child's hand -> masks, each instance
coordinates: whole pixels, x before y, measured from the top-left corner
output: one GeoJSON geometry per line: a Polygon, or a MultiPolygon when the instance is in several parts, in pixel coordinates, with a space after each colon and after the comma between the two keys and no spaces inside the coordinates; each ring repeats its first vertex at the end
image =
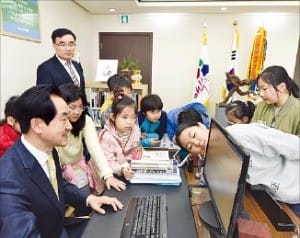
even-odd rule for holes
{"type": "Polygon", "coordinates": [[[140,160],[142,157],[143,152],[143,148],[141,147],[137,147],[137,149],[136,147],[132,153],[132,160],[140,160]]]}
{"type": "Polygon", "coordinates": [[[118,191],[126,190],[126,184],[122,181],[118,179],[113,176],[109,177],[105,180],[106,187],[110,190],[112,186],[114,188],[118,191]]]}
{"type": "Polygon", "coordinates": [[[130,169],[132,168],[127,167],[123,167],[122,169],[122,173],[125,179],[128,180],[129,180],[134,177],[135,173],[135,172],[130,169]]]}
{"type": "Polygon", "coordinates": [[[151,139],[151,146],[154,147],[159,146],[160,142],[160,140],[156,139],[151,139]]]}
{"type": "Polygon", "coordinates": [[[141,133],[141,137],[140,135],[141,139],[143,139],[147,138],[147,134],[145,133],[141,133]]]}

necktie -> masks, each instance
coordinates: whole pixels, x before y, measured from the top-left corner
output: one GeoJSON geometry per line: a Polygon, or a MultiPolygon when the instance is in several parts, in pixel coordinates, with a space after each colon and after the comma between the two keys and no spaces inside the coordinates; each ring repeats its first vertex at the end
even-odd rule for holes
{"type": "Polygon", "coordinates": [[[70,62],[66,62],[66,66],[67,65],[72,79],[74,84],[79,87],[80,86],[79,81],[74,71],[70,62]]]}
{"type": "Polygon", "coordinates": [[[52,156],[53,155],[50,155],[47,161],[48,169],[49,171],[50,181],[55,192],[58,198],[58,187],[56,173],[56,169],[54,160],[52,156]]]}

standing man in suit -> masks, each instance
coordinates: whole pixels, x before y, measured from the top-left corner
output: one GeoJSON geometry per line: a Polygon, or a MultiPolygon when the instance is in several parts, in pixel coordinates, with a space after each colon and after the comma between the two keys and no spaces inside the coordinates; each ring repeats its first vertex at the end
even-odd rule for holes
{"type": "Polygon", "coordinates": [[[80,64],[72,59],[74,56],[76,45],[76,36],[71,30],[64,28],[58,28],[53,31],[51,37],[52,41],[52,45],[55,51],[55,55],[38,66],[37,71],[37,79],[36,84],[49,84],[59,86],[66,83],[73,83],[79,86],[84,94],[85,96],[85,82],[82,68],[80,64]]]}
{"type": "Polygon", "coordinates": [[[71,237],[64,226],[64,212],[65,204],[69,204],[75,207],[82,206],[88,206],[101,214],[105,214],[105,210],[101,206],[105,204],[112,206],[115,211],[123,208],[122,203],[115,198],[104,196],[97,196],[83,192],[74,185],[63,180],[60,168],[58,155],[54,148],[56,146],[64,146],[67,142],[68,134],[72,128],[68,118],[70,110],[67,104],[60,95],[58,87],[50,85],[39,85],[31,88],[24,92],[17,101],[17,113],[16,117],[20,125],[22,133],[21,137],[3,156],[0,161],[0,237],[22,238],[66,238],[71,237]],[[52,161],[52,167],[49,161],[52,161]]]}

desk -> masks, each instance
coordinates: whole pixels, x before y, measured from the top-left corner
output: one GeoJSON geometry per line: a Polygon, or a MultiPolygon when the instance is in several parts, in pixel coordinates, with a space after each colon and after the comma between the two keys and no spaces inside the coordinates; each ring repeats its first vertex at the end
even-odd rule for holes
{"type": "MultiPolygon", "coordinates": [[[[199,183],[198,179],[195,179],[194,174],[189,172],[185,171],[186,176],[188,185],[191,187],[191,196],[192,208],[194,216],[197,232],[198,238],[208,238],[209,236],[208,231],[202,225],[198,215],[198,209],[203,202],[209,200],[209,195],[207,189],[203,188],[196,187],[199,183]]],[[[247,211],[251,219],[258,222],[262,222],[266,223],[269,227],[272,234],[272,237],[277,238],[288,238],[297,237],[294,232],[283,232],[277,231],[263,211],[255,200],[250,193],[246,191],[244,205],[245,210],[247,211]]],[[[295,225],[300,225],[300,220],[286,204],[280,203],[295,225]]]]}
{"type": "Polygon", "coordinates": [[[131,197],[152,194],[158,194],[163,193],[167,195],[167,203],[168,209],[167,213],[168,223],[168,238],[180,238],[187,237],[192,238],[196,237],[196,230],[189,198],[189,192],[185,176],[183,171],[181,171],[182,182],[181,186],[173,186],[147,185],[131,184],[127,185],[127,190],[120,192],[113,190],[105,192],[105,195],[114,196],[118,198],[125,206],[123,210],[116,213],[112,209],[106,208],[108,214],[104,215],[101,215],[94,213],[82,237],[83,238],[97,238],[101,237],[108,238],[119,238],[120,236],[124,218],[126,214],[126,206],[131,197]]]}
{"type": "MultiPolygon", "coordinates": [[[[271,231],[272,235],[272,237],[281,238],[290,238],[294,236],[292,235],[297,235],[293,232],[283,232],[277,231],[270,221],[266,215],[262,210],[258,204],[249,192],[246,191],[246,193],[244,205],[245,210],[248,212],[252,220],[260,222],[264,222],[267,223],[271,231]]],[[[280,204],[291,219],[293,223],[299,226],[300,224],[300,220],[289,207],[285,204],[281,202],[279,202],[280,204]]]]}

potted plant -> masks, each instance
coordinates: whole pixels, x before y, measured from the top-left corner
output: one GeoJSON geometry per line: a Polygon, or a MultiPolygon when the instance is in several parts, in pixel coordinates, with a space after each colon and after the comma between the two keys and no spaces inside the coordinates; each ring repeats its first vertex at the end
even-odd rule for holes
{"type": "Polygon", "coordinates": [[[132,60],[130,55],[126,57],[123,57],[121,61],[120,62],[119,66],[121,75],[122,75],[128,78],[129,79],[130,79],[131,71],[132,60]]]}
{"type": "Polygon", "coordinates": [[[142,79],[142,77],[140,67],[137,61],[132,61],[131,67],[132,69],[131,79],[133,84],[140,84],[142,79]]]}
{"type": "Polygon", "coordinates": [[[136,74],[140,74],[141,72],[140,67],[137,61],[132,61],[131,66],[131,68],[133,72],[131,73],[136,74]]]}
{"type": "Polygon", "coordinates": [[[126,57],[123,57],[120,63],[120,70],[123,71],[129,71],[131,68],[132,62],[133,62],[130,55],[126,57]]]}
{"type": "Polygon", "coordinates": [[[142,78],[141,74],[140,65],[139,67],[138,61],[132,59],[130,54],[129,56],[125,57],[124,56],[120,62],[120,68],[121,74],[127,77],[127,78],[131,78],[133,84],[134,83],[140,83],[142,78]]]}

